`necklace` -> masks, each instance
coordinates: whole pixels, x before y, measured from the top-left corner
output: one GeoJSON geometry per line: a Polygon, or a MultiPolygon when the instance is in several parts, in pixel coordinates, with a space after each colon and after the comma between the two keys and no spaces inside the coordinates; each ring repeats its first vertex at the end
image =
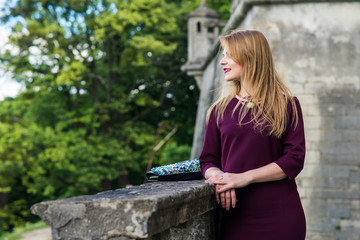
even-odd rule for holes
{"type": "Polygon", "coordinates": [[[242,96],[236,95],[236,97],[240,102],[245,103],[245,106],[250,109],[254,107],[255,105],[255,103],[250,100],[250,96],[240,97],[242,96]]]}

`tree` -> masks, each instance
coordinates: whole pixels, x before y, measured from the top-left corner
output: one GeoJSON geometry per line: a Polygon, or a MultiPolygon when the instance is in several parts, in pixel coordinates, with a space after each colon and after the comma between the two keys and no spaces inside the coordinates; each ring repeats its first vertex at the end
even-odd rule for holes
{"type": "MultiPolygon", "coordinates": [[[[26,85],[26,90],[14,99],[9,98],[0,103],[0,228],[6,230],[35,218],[29,214],[28,208],[35,202],[83,194],[88,194],[132,184],[142,183],[146,166],[152,150],[159,125],[171,128],[177,125],[179,130],[171,140],[169,147],[157,152],[155,164],[168,163],[179,158],[169,159],[173,155],[186,156],[186,151],[190,152],[198,98],[199,93],[194,80],[179,70],[186,58],[186,15],[198,6],[199,1],[181,0],[172,1],[154,0],[18,0],[14,6],[8,6],[9,13],[2,18],[3,22],[15,21],[9,41],[15,52],[9,50],[0,55],[0,61],[7,70],[12,72],[13,78],[26,85]]],[[[160,138],[167,134],[167,130],[160,132],[160,138]]]]}
{"type": "Polygon", "coordinates": [[[0,140],[2,144],[0,150],[0,205],[1,229],[6,230],[33,218],[27,209],[35,202],[95,192],[142,182],[147,161],[150,155],[159,122],[170,127],[178,124],[183,132],[174,141],[190,145],[198,93],[194,81],[180,71],[180,65],[184,63],[186,51],[186,26],[184,17],[193,5],[190,1],[167,2],[162,0],[109,1],[105,0],[47,1],[22,0],[18,2],[2,20],[17,19],[9,43],[18,50],[19,55],[7,50],[1,57],[1,62],[13,75],[14,79],[25,84],[26,90],[14,99],[8,99],[0,103],[0,140]]]}

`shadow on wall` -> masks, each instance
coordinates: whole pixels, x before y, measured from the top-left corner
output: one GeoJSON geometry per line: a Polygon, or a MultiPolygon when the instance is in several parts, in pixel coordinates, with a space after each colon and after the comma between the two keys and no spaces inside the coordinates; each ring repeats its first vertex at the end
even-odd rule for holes
{"type": "Polygon", "coordinates": [[[304,189],[309,189],[305,209],[312,214],[307,214],[308,219],[308,239],[359,239],[360,233],[359,225],[360,184],[360,94],[354,85],[341,85],[330,87],[319,84],[317,92],[318,99],[318,103],[308,110],[305,122],[307,125],[307,147],[308,151],[307,158],[309,162],[306,166],[307,172],[305,179],[301,179],[304,189]],[[357,227],[358,231],[354,231],[357,227]]]}

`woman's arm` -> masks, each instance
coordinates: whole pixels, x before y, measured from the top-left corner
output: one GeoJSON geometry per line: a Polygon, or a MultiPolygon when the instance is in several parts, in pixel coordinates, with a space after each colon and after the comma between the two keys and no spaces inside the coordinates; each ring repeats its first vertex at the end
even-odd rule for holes
{"type": "Polygon", "coordinates": [[[207,124],[204,138],[204,142],[202,151],[199,157],[200,165],[203,176],[207,179],[215,174],[212,172],[221,171],[221,148],[220,133],[216,122],[216,118],[213,110],[210,116],[209,120],[207,124]]]}
{"type": "Polygon", "coordinates": [[[246,186],[252,183],[257,183],[264,182],[281,180],[287,177],[283,170],[275,163],[270,163],[268,165],[242,173],[237,174],[231,173],[227,173],[215,175],[209,178],[206,182],[215,184],[220,185],[216,190],[220,193],[235,188],[241,188],[246,186]]]}
{"type": "Polygon", "coordinates": [[[283,170],[275,163],[271,163],[267,165],[247,172],[246,173],[247,175],[250,180],[249,184],[253,183],[257,183],[264,182],[281,180],[287,177],[283,170]]]}
{"type": "Polygon", "coordinates": [[[290,102],[288,105],[289,125],[287,130],[284,135],[281,139],[281,143],[284,148],[284,155],[274,161],[284,172],[291,181],[295,181],[295,177],[303,170],[306,149],[305,146],[305,139],[304,126],[301,108],[299,100],[295,96],[294,98],[296,109],[292,109],[290,102]],[[292,112],[296,110],[298,114],[298,123],[295,127],[293,124],[292,112]]]}

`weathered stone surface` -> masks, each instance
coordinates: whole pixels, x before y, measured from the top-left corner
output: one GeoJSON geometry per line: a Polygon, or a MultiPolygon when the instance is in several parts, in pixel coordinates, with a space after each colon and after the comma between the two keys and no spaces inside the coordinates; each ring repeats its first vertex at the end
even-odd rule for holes
{"type": "MultiPolygon", "coordinates": [[[[170,231],[187,233],[187,236],[200,236],[195,239],[211,239],[211,235],[214,235],[213,230],[205,226],[213,226],[211,213],[206,214],[216,207],[214,196],[214,187],[201,181],[171,182],[161,182],[141,185],[130,188],[104,192],[95,195],[78,197],[35,204],[31,209],[32,213],[40,216],[46,224],[51,225],[53,239],[64,239],[68,240],[77,239],[91,240],[148,239],[179,239],[181,238],[167,238],[173,235],[170,231]]],[[[193,239],[185,237],[181,239],[193,239]]]]}

